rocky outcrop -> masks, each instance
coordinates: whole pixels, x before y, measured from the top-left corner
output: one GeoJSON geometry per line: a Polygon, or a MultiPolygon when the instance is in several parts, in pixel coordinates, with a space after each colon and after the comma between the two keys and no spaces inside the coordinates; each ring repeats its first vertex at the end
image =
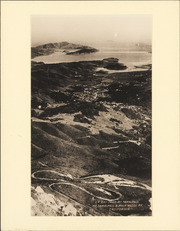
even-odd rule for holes
{"type": "Polygon", "coordinates": [[[103,59],[104,67],[105,68],[111,70],[123,70],[127,68],[127,66],[122,63],[117,62],[120,61],[116,58],[112,58],[114,57],[110,58],[103,59]]]}
{"type": "Polygon", "coordinates": [[[31,187],[31,215],[34,216],[77,216],[78,214],[78,212],[76,208],[70,203],[64,202],[56,198],[55,197],[53,194],[45,192],[42,187],[38,186],[36,187],[31,187]]]}

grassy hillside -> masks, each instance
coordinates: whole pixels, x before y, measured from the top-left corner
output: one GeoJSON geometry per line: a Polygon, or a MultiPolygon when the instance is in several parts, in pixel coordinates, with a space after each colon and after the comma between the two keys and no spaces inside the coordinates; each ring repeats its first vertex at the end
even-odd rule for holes
{"type": "MultiPolygon", "coordinates": [[[[62,200],[67,196],[74,207],[79,203],[80,208],[87,212],[81,214],[102,215],[150,215],[149,200],[152,193],[145,188],[141,184],[151,187],[151,65],[147,70],[128,72],[117,72],[99,72],[97,68],[109,66],[113,67],[112,63],[117,63],[117,61],[112,59],[99,61],[95,61],[71,63],[47,64],[32,62],[32,68],[31,72],[32,78],[31,84],[32,98],[31,104],[32,112],[32,147],[31,151],[32,159],[32,174],[38,171],[55,171],[66,176],[69,174],[72,179],[65,179],[66,183],[62,183],[60,179],[54,181],[50,173],[46,173],[42,172],[40,178],[33,178],[32,183],[33,187],[40,186],[46,191],[49,186],[55,196],[62,200]],[[107,199],[108,195],[113,198],[117,195],[121,195],[121,200],[136,200],[142,204],[140,209],[131,207],[129,211],[101,208],[95,205],[99,196],[107,199]],[[117,180],[97,182],[92,185],[84,181],[86,176],[104,175],[118,177],[117,180]],[[55,182],[57,183],[51,187],[50,185],[55,182]],[[78,190],[80,194],[78,198],[78,190]],[[45,180],[47,178],[52,180],[45,180]]],[[[50,49],[55,46],[49,45],[50,49]]]]}

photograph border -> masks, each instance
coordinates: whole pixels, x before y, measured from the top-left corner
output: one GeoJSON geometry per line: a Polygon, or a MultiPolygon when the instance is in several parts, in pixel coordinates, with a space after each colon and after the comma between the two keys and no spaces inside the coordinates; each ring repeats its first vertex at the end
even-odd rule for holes
{"type": "Polygon", "coordinates": [[[176,230],[180,229],[179,215],[180,211],[179,201],[180,185],[179,180],[180,174],[178,169],[180,159],[179,154],[179,1],[147,1],[122,2],[116,1],[112,2],[108,1],[77,2],[71,1],[66,2],[32,1],[2,1],[1,6],[2,15],[1,32],[1,76],[2,114],[1,119],[2,123],[1,134],[2,134],[1,183],[2,189],[1,194],[2,230],[96,230],[134,230],[133,228],[140,230],[176,230]],[[137,14],[146,14],[148,13],[153,15],[153,52],[152,50],[153,62],[152,86],[153,92],[153,129],[153,159],[153,174],[152,178],[153,186],[153,216],[144,218],[140,217],[116,218],[103,217],[87,218],[72,218],[68,217],[68,225],[67,218],[43,217],[30,217],[30,210],[30,125],[28,121],[30,121],[30,61],[30,15],[35,14],[80,14],[97,14],[101,12],[104,14],[120,13],[137,14]],[[168,203],[163,203],[166,199],[168,203]],[[169,168],[170,172],[166,173],[169,168]]]}

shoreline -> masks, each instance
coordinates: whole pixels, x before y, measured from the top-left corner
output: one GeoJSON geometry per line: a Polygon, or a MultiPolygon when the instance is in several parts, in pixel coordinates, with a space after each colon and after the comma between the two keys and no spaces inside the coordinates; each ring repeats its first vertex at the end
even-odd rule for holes
{"type": "MultiPolygon", "coordinates": [[[[127,67],[128,68],[120,70],[121,69],[117,70],[108,69],[100,65],[98,68],[97,66],[95,72],[101,72],[102,70],[102,73],[107,74],[124,73],[142,72],[151,71],[152,69],[152,62],[141,62],[138,64],[137,62],[135,65],[133,64],[130,65],[126,63],[121,63],[127,67]]],[[[65,62],[51,63],[47,63],[35,61],[32,58],[31,60],[31,64],[32,66],[37,64],[38,65],[57,65],[79,64],[83,64],[96,63],[98,66],[99,62],[103,63],[104,59],[90,60],[81,61],[65,62]]]]}

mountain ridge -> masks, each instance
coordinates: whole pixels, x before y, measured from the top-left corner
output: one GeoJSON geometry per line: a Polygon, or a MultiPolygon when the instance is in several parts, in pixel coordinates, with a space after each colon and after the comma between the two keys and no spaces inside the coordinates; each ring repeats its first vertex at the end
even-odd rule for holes
{"type": "Polygon", "coordinates": [[[71,54],[75,54],[88,53],[97,52],[98,50],[92,47],[78,44],[71,43],[64,41],[63,42],[53,43],[49,43],[41,45],[34,47],[31,48],[31,57],[34,58],[38,56],[47,55],[53,54],[54,52],[59,51],[65,52],[67,55],[71,54]],[[69,50],[77,50],[75,51],[69,52],[69,50]],[[62,51],[63,50],[65,51],[62,51]]]}

